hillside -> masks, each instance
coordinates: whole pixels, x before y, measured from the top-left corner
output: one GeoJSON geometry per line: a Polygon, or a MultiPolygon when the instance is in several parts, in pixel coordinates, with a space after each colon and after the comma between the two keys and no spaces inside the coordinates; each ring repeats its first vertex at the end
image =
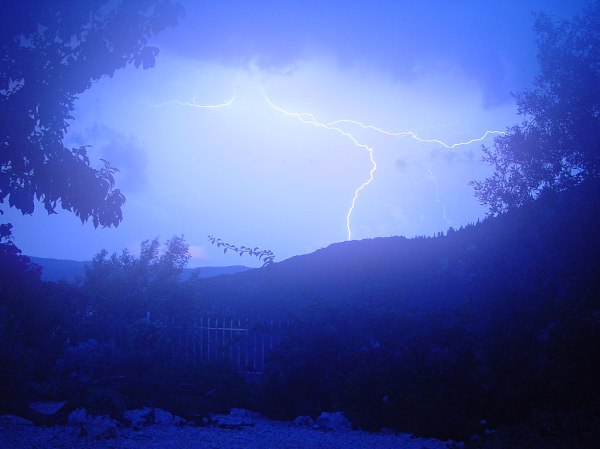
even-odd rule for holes
{"type": "Polygon", "coordinates": [[[558,298],[594,292],[600,261],[600,237],[597,224],[600,218],[600,210],[594,202],[598,186],[590,184],[555,196],[548,195],[530,206],[456,230],[450,229],[446,235],[436,237],[407,239],[403,237],[393,237],[337,243],[308,255],[294,257],[262,269],[252,270],[225,277],[203,280],[197,285],[203,300],[215,307],[233,308],[239,312],[252,315],[268,313],[281,317],[310,305],[337,305],[359,303],[418,310],[461,305],[473,301],[480,303],[509,298],[513,301],[530,301],[532,295],[552,296],[558,298]]]}

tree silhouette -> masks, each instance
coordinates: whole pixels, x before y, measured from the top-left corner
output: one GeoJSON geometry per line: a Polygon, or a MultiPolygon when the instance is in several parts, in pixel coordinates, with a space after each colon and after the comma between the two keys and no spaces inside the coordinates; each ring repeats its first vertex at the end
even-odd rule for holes
{"type": "Polygon", "coordinates": [[[21,294],[24,287],[34,285],[40,281],[41,271],[41,267],[32,263],[28,257],[22,254],[21,250],[11,241],[11,230],[12,226],[9,224],[0,224],[0,307],[4,306],[11,297],[17,297],[21,294]]]}
{"type": "Polygon", "coordinates": [[[229,249],[237,253],[241,256],[245,254],[252,256],[256,256],[258,260],[263,262],[263,267],[271,265],[274,261],[275,256],[272,251],[268,250],[264,250],[257,247],[252,248],[244,246],[238,247],[232,244],[222,241],[222,239],[209,235],[208,238],[212,244],[218,247],[222,247],[225,254],[229,249]]]}
{"type": "Polygon", "coordinates": [[[82,282],[83,292],[87,298],[89,310],[86,312],[93,338],[104,339],[113,334],[126,332],[132,322],[143,317],[150,311],[164,317],[166,310],[172,308],[175,297],[181,302],[181,275],[190,257],[189,248],[183,235],[179,236],[174,235],[171,239],[167,240],[161,252],[159,238],[142,241],[138,257],[125,249],[118,253],[109,254],[105,249],[101,251],[92,259],[92,264],[86,267],[85,276],[82,282]]]}
{"type": "Polygon", "coordinates": [[[91,219],[94,226],[117,226],[122,219],[123,194],[115,188],[114,175],[116,171],[106,160],[100,168],[93,167],[85,146],[69,149],[62,144],[76,99],[96,81],[131,63],[144,68],[153,68],[158,48],[147,45],[149,38],[170,26],[174,26],[183,12],[182,6],[169,0],[145,0],[110,2],[103,0],[69,2],[25,0],[3,4],[0,20],[0,208],[7,198],[9,207],[13,207],[25,214],[32,214],[37,199],[49,214],[56,213],[57,206],[74,213],[83,223],[91,219]]]}
{"type": "Polygon", "coordinates": [[[506,134],[496,137],[492,147],[483,147],[484,160],[494,166],[495,172],[485,180],[473,182],[476,196],[481,203],[488,206],[491,215],[496,215],[513,207],[518,207],[536,198],[545,190],[560,191],[600,175],[600,69],[600,2],[596,1],[587,8],[583,14],[568,21],[542,15],[537,16],[534,28],[537,34],[538,59],[542,72],[536,77],[533,89],[515,95],[519,114],[525,117],[523,122],[508,129],[506,134]]]}

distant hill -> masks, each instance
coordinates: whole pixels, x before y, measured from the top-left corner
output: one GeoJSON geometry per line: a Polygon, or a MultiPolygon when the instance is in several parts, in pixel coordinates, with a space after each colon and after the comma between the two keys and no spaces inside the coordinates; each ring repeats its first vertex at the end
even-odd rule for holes
{"type": "Polygon", "coordinates": [[[506,214],[455,230],[450,229],[445,236],[412,238],[392,237],[337,243],[310,254],[293,257],[267,267],[236,274],[228,279],[216,278],[201,280],[198,287],[204,300],[213,307],[233,308],[246,315],[277,315],[281,317],[312,307],[360,304],[370,308],[374,307],[416,311],[466,306],[474,303],[481,307],[509,298],[514,302],[533,303],[533,297],[540,299],[560,293],[569,297],[588,294],[591,285],[596,284],[595,272],[600,264],[600,235],[597,231],[600,215],[595,199],[600,189],[595,182],[558,194],[549,194],[534,203],[506,214]]]}
{"type": "MultiPolygon", "coordinates": [[[[77,261],[48,258],[30,257],[32,262],[42,267],[42,279],[45,281],[58,281],[63,280],[72,282],[85,275],[85,267],[92,263],[89,261],[77,261]]],[[[213,277],[226,274],[232,274],[250,270],[253,268],[239,265],[234,266],[189,268],[184,269],[183,276],[184,279],[189,278],[193,273],[198,272],[200,278],[204,278],[213,277]]]]}

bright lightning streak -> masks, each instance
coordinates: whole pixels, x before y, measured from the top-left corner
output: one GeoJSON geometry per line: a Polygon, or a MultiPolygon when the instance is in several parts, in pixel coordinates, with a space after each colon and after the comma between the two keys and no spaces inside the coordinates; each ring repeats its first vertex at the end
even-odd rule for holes
{"type": "MultiPolygon", "coordinates": [[[[457,147],[483,141],[491,135],[505,133],[501,131],[487,131],[480,137],[474,138],[464,142],[449,144],[437,139],[428,139],[420,137],[413,131],[391,131],[372,125],[349,119],[339,119],[328,123],[319,121],[312,113],[303,112],[299,113],[288,111],[274,104],[267,95],[265,91],[261,88],[262,93],[267,104],[275,110],[289,117],[295,118],[304,123],[320,128],[336,132],[348,139],[356,146],[364,150],[368,153],[371,166],[367,180],[362,183],[355,189],[350,206],[346,215],[347,240],[352,240],[351,219],[360,193],[373,182],[377,167],[373,148],[366,144],[360,142],[349,132],[342,129],[337,125],[348,124],[353,125],[362,129],[374,131],[381,134],[393,137],[408,137],[419,142],[437,144],[449,149],[453,149],[457,147]]],[[[200,104],[195,98],[190,102],[185,102],[174,100],[157,104],[150,104],[154,107],[162,107],[173,105],[203,109],[218,109],[230,107],[236,100],[235,93],[227,102],[216,104],[200,104]]],[[[440,198],[438,180],[429,167],[428,174],[428,179],[434,183],[436,190],[436,200],[442,209],[444,221],[451,225],[451,221],[447,218],[446,209],[440,198]]]]}
{"type": "Polygon", "coordinates": [[[452,144],[448,144],[438,139],[427,139],[419,137],[414,131],[407,131],[395,132],[386,130],[372,125],[364,124],[355,120],[345,119],[340,119],[325,125],[330,126],[345,123],[355,125],[363,129],[372,130],[385,135],[396,137],[409,137],[420,142],[438,144],[448,149],[453,149],[457,147],[467,145],[485,140],[488,136],[496,134],[503,134],[506,132],[500,131],[485,131],[484,135],[480,137],[471,139],[471,140],[464,142],[460,142],[452,144]]]}
{"type": "MultiPolygon", "coordinates": [[[[463,146],[482,141],[491,135],[498,134],[504,134],[504,131],[487,131],[480,137],[471,139],[467,141],[449,144],[437,139],[425,139],[418,136],[415,132],[411,131],[395,132],[386,130],[382,128],[349,119],[341,119],[326,123],[318,121],[313,114],[305,112],[298,113],[288,111],[274,104],[268,97],[263,89],[261,89],[265,99],[269,106],[287,116],[295,118],[303,122],[319,128],[335,131],[352,141],[354,145],[367,151],[369,155],[371,166],[368,179],[355,189],[351,204],[346,216],[347,240],[352,240],[351,219],[356,203],[360,194],[374,179],[374,175],[377,169],[377,165],[373,155],[373,148],[358,141],[353,135],[337,126],[341,124],[351,124],[363,129],[371,130],[381,134],[396,137],[409,137],[420,142],[438,144],[448,149],[453,149],[459,146],[463,146]]],[[[440,199],[438,182],[430,168],[428,179],[433,181],[436,187],[436,197],[437,201],[442,207],[444,219],[446,222],[451,224],[447,217],[445,207],[440,199]]]]}
{"type": "Polygon", "coordinates": [[[363,149],[368,152],[371,165],[368,179],[359,186],[355,190],[350,207],[346,216],[347,240],[352,240],[351,221],[351,217],[357,201],[360,192],[366,188],[374,179],[374,174],[377,168],[376,162],[373,156],[373,148],[365,144],[359,142],[354,136],[338,127],[334,126],[335,122],[329,124],[318,121],[312,113],[298,113],[287,111],[276,105],[270,100],[265,91],[261,89],[264,96],[265,100],[269,106],[287,116],[293,117],[303,122],[314,126],[320,128],[334,131],[351,140],[355,146],[363,149]]]}
{"type": "Polygon", "coordinates": [[[229,100],[223,103],[217,104],[201,104],[197,102],[195,97],[191,102],[185,102],[174,100],[169,101],[163,103],[153,104],[150,106],[157,107],[163,107],[171,105],[199,108],[202,109],[219,109],[229,107],[234,103],[236,99],[235,93],[229,100]]]}
{"type": "Polygon", "coordinates": [[[442,210],[443,218],[448,225],[453,226],[453,222],[448,219],[445,204],[441,201],[439,187],[438,178],[434,174],[430,165],[428,168],[428,174],[427,179],[430,180],[434,184],[435,188],[436,197],[436,201],[440,206],[442,210]]]}

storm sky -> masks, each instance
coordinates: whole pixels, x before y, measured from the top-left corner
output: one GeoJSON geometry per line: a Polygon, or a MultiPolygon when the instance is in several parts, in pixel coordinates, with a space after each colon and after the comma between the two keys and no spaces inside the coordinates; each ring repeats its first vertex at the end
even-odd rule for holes
{"type": "MultiPolygon", "coordinates": [[[[184,234],[192,250],[191,266],[259,264],[251,258],[224,254],[207,240],[209,233],[231,243],[273,250],[278,261],[341,241],[395,235],[431,235],[484,218],[486,209],[476,201],[468,181],[484,178],[490,169],[481,162],[481,142],[447,147],[484,136],[486,131],[502,131],[519,120],[511,93],[529,88],[538,70],[533,25],[535,11],[566,18],[581,11],[585,1],[512,0],[494,1],[335,1],[220,1],[184,2],[186,18],[153,40],[160,50],[155,69],[126,68],[97,83],[79,98],[65,144],[69,146],[91,145],[90,154],[94,160],[107,159],[120,170],[116,182],[126,196],[123,223],[116,229],[96,229],[64,211],[49,217],[39,205],[32,217],[7,211],[8,220],[14,224],[14,241],[27,255],[89,261],[100,249],[137,251],[142,240],[184,234]],[[368,180],[373,170],[373,180],[359,192],[349,217],[356,190],[368,180]]],[[[491,134],[482,143],[492,144],[491,134]]]]}

